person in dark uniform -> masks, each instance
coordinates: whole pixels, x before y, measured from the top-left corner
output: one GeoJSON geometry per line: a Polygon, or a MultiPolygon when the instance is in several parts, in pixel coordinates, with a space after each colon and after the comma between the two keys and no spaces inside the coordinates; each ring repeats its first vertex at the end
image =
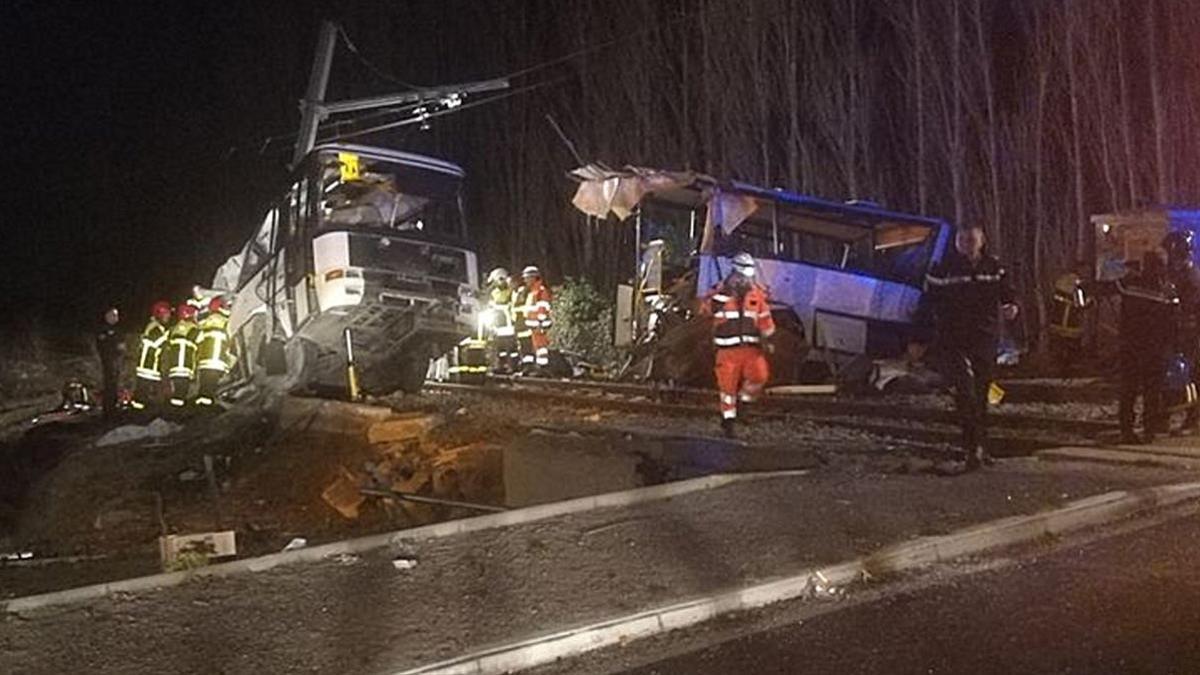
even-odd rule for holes
{"type": "Polygon", "coordinates": [[[962,443],[966,456],[966,470],[972,470],[992,461],[985,447],[988,395],[997,354],[1001,326],[1000,319],[1013,320],[1018,311],[1010,281],[999,260],[985,251],[985,234],[979,225],[967,224],[957,227],[953,246],[927,274],[924,294],[918,309],[916,342],[932,342],[931,361],[954,390],[957,416],[962,429],[962,443]]]}
{"type": "Polygon", "coordinates": [[[1121,299],[1120,314],[1120,380],[1119,417],[1122,443],[1135,444],[1152,441],[1156,431],[1164,431],[1167,421],[1162,399],[1165,368],[1175,342],[1173,332],[1180,302],[1171,284],[1167,282],[1163,261],[1157,251],[1144,254],[1141,271],[1116,282],[1121,299]],[[1143,406],[1142,421],[1144,432],[1140,438],[1135,433],[1135,403],[1140,396],[1143,406]]]}
{"type": "Polygon", "coordinates": [[[120,319],[118,308],[112,307],[105,312],[102,326],[96,336],[97,351],[100,359],[103,383],[101,399],[104,417],[111,418],[116,414],[117,408],[119,380],[125,352],[124,340],[117,328],[120,319]]]}
{"type": "MultiPolygon", "coordinates": [[[[1190,366],[1194,376],[1200,363],[1200,272],[1194,264],[1194,241],[1192,231],[1178,230],[1167,234],[1162,244],[1167,257],[1166,281],[1173,286],[1179,300],[1177,334],[1177,346],[1190,366]]],[[[1200,421],[1200,409],[1193,405],[1187,409],[1182,429],[1185,433],[1195,432],[1200,421]]],[[[1160,421],[1165,425],[1165,417],[1160,421]]]]}

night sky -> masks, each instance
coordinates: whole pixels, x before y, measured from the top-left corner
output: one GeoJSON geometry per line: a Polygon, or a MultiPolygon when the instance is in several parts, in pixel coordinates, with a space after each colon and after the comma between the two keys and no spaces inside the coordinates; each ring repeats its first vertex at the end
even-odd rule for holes
{"type": "Polygon", "coordinates": [[[329,16],[327,3],[285,2],[40,2],[9,0],[0,11],[3,59],[5,183],[8,200],[2,220],[5,280],[2,321],[10,325],[38,321],[60,330],[92,326],[108,303],[120,304],[131,323],[138,324],[148,304],[161,296],[179,300],[193,281],[208,282],[214,269],[251,232],[261,210],[286,179],[286,167],[320,21],[328,17],[341,21],[365,55],[371,48],[389,72],[374,72],[339,45],[329,99],[384,93],[399,88],[384,79],[399,60],[398,75],[421,81],[430,66],[405,53],[419,49],[420,41],[391,41],[391,37],[408,29],[430,37],[434,26],[418,12],[383,12],[384,2],[329,16]]]}

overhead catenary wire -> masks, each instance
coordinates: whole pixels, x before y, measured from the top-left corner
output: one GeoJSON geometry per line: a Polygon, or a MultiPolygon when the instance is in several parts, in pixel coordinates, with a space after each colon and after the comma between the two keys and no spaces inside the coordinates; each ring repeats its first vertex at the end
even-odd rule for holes
{"type": "Polygon", "coordinates": [[[406,126],[423,123],[427,120],[506,99],[538,89],[555,85],[568,81],[571,77],[565,76],[555,79],[537,83],[486,98],[477,100],[451,108],[431,112],[426,114],[395,121],[360,130],[321,139],[321,143],[352,138],[406,126]]]}
{"type": "Polygon", "coordinates": [[[348,50],[369,70],[378,77],[386,81],[405,87],[405,88],[415,90],[425,88],[400,79],[382,69],[371,60],[365,57],[351,39],[343,26],[339,23],[337,27],[342,41],[348,50]]]}
{"type": "MultiPolygon", "coordinates": [[[[704,12],[682,14],[662,24],[647,26],[639,30],[617,36],[609,40],[593,45],[513,71],[500,77],[509,80],[519,79],[536,72],[602,51],[625,42],[641,38],[653,31],[671,27],[698,19],[704,12]]],[[[343,42],[365,66],[372,70],[376,76],[412,90],[424,88],[392,76],[364,56],[340,24],[339,31],[343,42]]],[[[370,111],[332,122],[323,122],[322,126],[340,127],[402,111],[399,107],[385,110],[370,111]]],[[[410,121],[398,121],[375,128],[340,135],[339,138],[348,138],[415,123],[410,121]]],[[[295,139],[296,132],[267,137],[262,143],[264,148],[276,141],[295,139]]],[[[718,9],[731,10],[734,5],[716,5],[706,12],[716,14],[718,9]]],[[[492,97],[486,100],[494,100],[514,95],[510,93],[497,97],[492,97]]],[[[468,104],[455,108],[459,110],[475,106],[468,104]]],[[[552,82],[555,84],[568,78],[564,77],[552,82]]],[[[513,93],[529,90],[523,87],[513,93]]],[[[410,107],[418,107],[423,104],[415,104],[410,107]]],[[[441,115],[430,114],[429,118],[441,115]]],[[[533,85],[536,89],[542,85],[533,85]]]]}

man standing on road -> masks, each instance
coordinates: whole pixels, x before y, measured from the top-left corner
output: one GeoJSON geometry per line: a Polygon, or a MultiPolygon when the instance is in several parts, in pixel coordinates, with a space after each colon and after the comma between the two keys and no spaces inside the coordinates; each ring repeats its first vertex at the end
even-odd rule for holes
{"type": "Polygon", "coordinates": [[[733,271],[707,295],[701,310],[713,317],[713,340],[716,351],[714,372],[719,389],[722,430],[727,437],[733,437],[739,402],[752,403],[761,394],[770,375],[766,354],[772,351],[770,340],[775,331],[775,327],[766,290],[755,282],[756,266],[754,259],[749,254],[742,252],[733,257],[733,271]]]}
{"type": "Polygon", "coordinates": [[[1120,315],[1120,375],[1119,417],[1122,442],[1127,444],[1150,443],[1156,431],[1165,431],[1167,417],[1162,398],[1166,365],[1174,345],[1171,334],[1176,318],[1173,311],[1179,308],[1179,300],[1170,284],[1166,282],[1163,262],[1158,253],[1151,250],[1144,255],[1141,272],[1118,281],[1117,286],[1121,298],[1120,315]],[[1139,396],[1142,400],[1142,415],[1143,435],[1139,438],[1135,433],[1135,404],[1139,396]]]}
{"type": "Polygon", "coordinates": [[[103,384],[102,389],[102,404],[104,418],[111,418],[116,414],[118,398],[119,379],[125,351],[124,340],[117,327],[120,318],[118,309],[112,306],[104,313],[104,322],[96,336],[97,351],[100,358],[103,384]]]}
{"type": "MultiPolygon", "coordinates": [[[[1200,362],[1200,272],[1194,264],[1194,238],[1192,232],[1187,230],[1175,230],[1164,238],[1162,245],[1167,257],[1167,281],[1172,284],[1178,295],[1179,305],[1177,347],[1186,359],[1194,377],[1200,362]]],[[[1200,409],[1194,403],[1187,410],[1182,429],[1183,433],[1194,433],[1200,420],[1200,409]]]]}
{"type": "Polygon", "coordinates": [[[917,341],[933,339],[934,362],[955,391],[956,411],[962,430],[967,471],[992,462],[985,448],[988,393],[991,384],[1001,326],[1000,317],[1009,322],[1017,316],[1018,310],[1006,272],[999,260],[984,250],[985,236],[981,226],[973,223],[957,227],[953,248],[927,273],[925,293],[918,312],[917,325],[922,334],[917,341]]]}

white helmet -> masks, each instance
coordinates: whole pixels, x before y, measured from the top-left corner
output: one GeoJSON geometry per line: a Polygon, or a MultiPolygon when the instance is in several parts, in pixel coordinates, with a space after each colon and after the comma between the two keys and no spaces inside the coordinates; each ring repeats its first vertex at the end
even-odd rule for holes
{"type": "Polygon", "coordinates": [[[540,271],[538,267],[534,265],[529,265],[524,268],[522,272],[522,278],[540,277],[541,275],[540,271]]]}
{"type": "Polygon", "coordinates": [[[745,252],[740,252],[734,256],[732,260],[734,271],[746,277],[754,278],[756,263],[752,256],[745,252]]]}
{"type": "Polygon", "coordinates": [[[498,284],[510,278],[508,270],[502,267],[499,267],[492,270],[487,277],[487,283],[490,285],[498,284]]]}

